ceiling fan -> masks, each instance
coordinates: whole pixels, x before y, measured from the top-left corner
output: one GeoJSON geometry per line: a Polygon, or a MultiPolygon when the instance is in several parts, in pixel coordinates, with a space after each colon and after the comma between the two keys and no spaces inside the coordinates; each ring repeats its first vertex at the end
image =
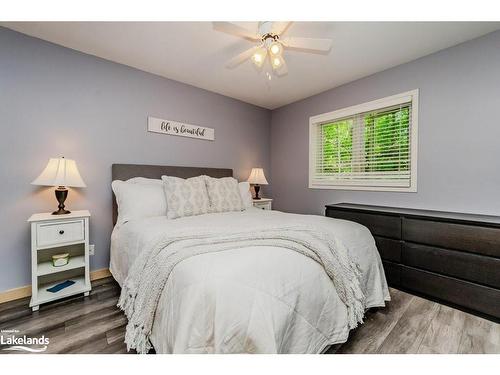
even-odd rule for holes
{"type": "Polygon", "coordinates": [[[288,70],[283,54],[284,50],[291,49],[304,52],[315,53],[326,53],[331,49],[332,43],[332,39],[293,37],[282,37],[292,22],[259,22],[258,31],[254,32],[230,22],[213,22],[213,26],[215,30],[223,32],[243,38],[258,43],[256,46],[252,47],[229,60],[226,66],[229,68],[233,68],[239,65],[249,58],[257,68],[261,68],[265,63],[268,57],[274,72],[279,76],[286,74],[288,70]]]}

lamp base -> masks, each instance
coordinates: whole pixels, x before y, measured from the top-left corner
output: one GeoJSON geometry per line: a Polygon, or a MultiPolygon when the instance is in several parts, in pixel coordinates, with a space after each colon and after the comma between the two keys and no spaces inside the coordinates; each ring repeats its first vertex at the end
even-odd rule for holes
{"type": "Polygon", "coordinates": [[[71,213],[71,211],[63,209],[59,209],[56,211],[52,212],[52,215],[60,215],[67,214],[71,213]]]}
{"type": "Polygon", "coordinates": [[[55,195],[58,202],[59,202],[58,209],[57,211],[52,212],[52,215],[60,215],[69,214],[70,212],[71,211],[65,209],[65,207],[64,203],[67,197],[68,193],[68,189],[64,187],[60,186],[55,190],[55,195]]]}
{"type": "Polygon", "coordinates": [[[262,199],[261,198],[260,196],[259,198],[260,185],[256,184],[255,186],[254,184],[255,196],[253,199],[258,200],[262,199]]]}

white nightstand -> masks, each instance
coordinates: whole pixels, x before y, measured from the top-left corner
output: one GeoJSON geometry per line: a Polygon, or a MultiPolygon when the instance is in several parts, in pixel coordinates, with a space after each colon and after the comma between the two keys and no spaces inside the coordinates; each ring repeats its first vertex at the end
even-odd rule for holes
{"type": "Polygon", "coordinates": [[[86,210],[74,211],[65,215],[53,215],[49,213],[41,213],[32,215],[28,221],[31,225],[32,295],[30,306],[35,311],[39,309],[39,305],[75,294],[84,293],[86,297],[91,289],[89,270],[89,223],[90,213],[86,210]],[[68,265],[57,267],[52,266],[52,254],[70,253],[68,265]],[[54,293],[47,291],[50,287],[67,280],[73,280],[74,284],[54,293]]]}
{"type": "Polygon", "coordinates": [[[267,198],[263,198],[259,199],[253,199],[253,206],[264,210],[272,210],[272,203],[273,199],[267,198]]]}

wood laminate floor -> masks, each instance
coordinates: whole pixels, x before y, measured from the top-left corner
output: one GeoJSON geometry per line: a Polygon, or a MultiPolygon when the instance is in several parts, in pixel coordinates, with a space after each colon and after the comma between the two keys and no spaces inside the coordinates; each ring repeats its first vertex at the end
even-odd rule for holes
{"type": "MultiPolygon", "coordinates": [[[[500,353],[500,324],[495,323],[431,301],[391,288],[392,301],[385,308],[368,311],[364,324],[352,332],[346,343],[332,347],[327,353],[500,353]]],[[[29,298],[0,304],[0,330],[15,329],[19,331],[16,335],[25,335],[35,337],[44,335],[51,340],[46,353],[127,353],[124,341],[126,318],[116,306],[120,290],[118,285],[111,277],[93,282],[93,288],[89,297],[77,296],[41,306],[39,311],[33,313],[28,306],[29,298]]],[[[0,353],[23,353],[4,350],[6,345],[0,347],[0,353]]]]}

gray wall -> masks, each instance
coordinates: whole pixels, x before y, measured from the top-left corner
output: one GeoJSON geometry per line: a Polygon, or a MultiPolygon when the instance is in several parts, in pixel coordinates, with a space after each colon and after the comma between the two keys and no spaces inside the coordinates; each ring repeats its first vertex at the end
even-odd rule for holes
{"type": "Polygon", "coordinates": [[[275,208],[298,213],[322,213],[324,204],[332,202],[350,202],[495,214],[500,214],[500,150],[497,145],[500,138],[500,123],[496,114],[500,104],[500,31],[388,70],[270,112],[229,98],[61,47],[5,29],[0,27],[0,177],[3,183],[0,196],[0,291],[30,284],[30,234],[26,220],[33,212],[46,212],[56,207],[52,189],[34,187],[29,184],[41,171],[50,157],[64,156],[75,159],[88,188],[72,189],[66,205],[71,209],[87,209],[91,210],[91,242],[96,245],[96,254],[91,260],[91,269],[107,268],[109,259],[109,239],[111,228],[111,163],[134,163],[222,167],[234,168],[236,178],[245,179],[253,166],[262,166],[267,170],[275,208]],[[308,189],[308,120],[311,116],[409,90],[420,88],[418,193],[395,193],[308,189]],[[216,128],[216,140],[212,142],[154,134],[146,132],[146,119],[148,115],[193,123],[216,128]]]}
{"type": "Polygon", "coordinates": [[[325,203],[348,202],[479,213],[500,215],[500,116],[500,30],[485,36],[373,75],[278,109],[272,112],[271,129],[271,176],[274,207],[297,213],[323,213],[325,203]],[[338,190],[316,190],[308,188],[308,121],[311,116],[395,94],[420,88],[419,105],[418,193],[366,192],[338,190]]]}
{"type": "Polygon", "coordinates": [[[109,263],[109,239],[112,228],[111,213],[111,163],[135,163],[219,167],[233,168],[237,178],[246,179],[252,166],[261,166],[269,171],[269,135],[270,111],[229,98],[58,46],[5,29],[0,27],[0,176],[2,183],[0,198],[0,291],[30,284],[30,231],[26,221],[32,213],[51,211],[57,206],[52,188],[38,188],[29,184],[42,170],[50,157],[65,156],[76,160],[81,174],[88,187],[84,189],[71,189],[67,203],[69,209],[89,209],[91,213],[90,239],[96,246],[96,255],[91,258],[91,269],[106,268],[109,263]],[[169,136],[146,132],[147,115],[192,123],[215,128],[215,142],[169,136]]]}

